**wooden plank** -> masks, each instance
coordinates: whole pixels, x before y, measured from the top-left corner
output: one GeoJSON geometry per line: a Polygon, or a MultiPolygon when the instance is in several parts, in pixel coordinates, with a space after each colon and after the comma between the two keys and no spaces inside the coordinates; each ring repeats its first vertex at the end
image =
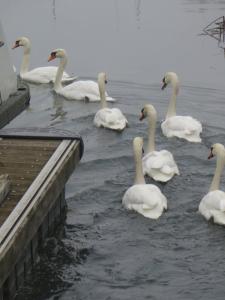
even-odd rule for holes
{"type": "Polygon", "coordinates": [[[28,189],[31,184],[53,153],[61,141],[57,140],[35,139],[36,140],[20,139],[0,139],[0,164],[1,174],[8,174],[10,179],[11,185],[10,191],[8,195],[0,207],[0,227],[11,211],[8,209],[10,206],[12,211],[23,195],[28,189]],[[9,203],[5,206],[5,202],[9,203]]]}

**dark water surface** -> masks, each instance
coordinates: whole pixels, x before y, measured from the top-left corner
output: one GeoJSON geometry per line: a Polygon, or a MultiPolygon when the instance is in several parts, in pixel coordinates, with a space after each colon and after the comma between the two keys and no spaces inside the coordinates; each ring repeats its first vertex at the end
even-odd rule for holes
{"type": "MultiPolygon", "coordinates": [[[[197,213],[200,200],[207,193],[215,168],[215,160],[207,161],[209,147],[215,142],[225,143],[225,92],[224,87],[225,73],[223,51],[217,47],[216,42],[210,38],[198,36],[204,26],[224,13],[225,1],[163,0],[133,0],[57,1],[8,0],[0,4],[3,24],[10,46],[18,36],[27,35],[32,39],[32,67],[45,65],[50,51],[57,47],[65,47],[69,55],[68,71],[83,77],[95,79],[98,72],[103,70],[107,71],[109,82],[107,89],[109,94],[117,99],[116,105],[127,115],[130,127],[121,134],[93,127],[93,119],[99,104],[68,101],[54,94],[49,85],[31,85],[31,106],[7,127],[24,127],[36,126],[66,129],[82,135],[85,145],[85,152],[82,160],[68,182],[66,193],[68,209],[64,238],[52,238],[47,241],[42,261],[16,299],[75,299],[79,300],[98,299],[112,300],[143,299],[224,299],[225,287],[225,229],[207,222],[197,213]],[[158,149],[167,149],[173,152],[181,174],[166,184],[158,184],[168,200],[168,211],[156,222],[135,213],[126,211],[121,204],[122,195],[133,182],[134,170],[132,151],[132,139],[136,136],[147,136],[147,123],[138,121],[138,116],[143,105],[149,102],[156,107],[159,117],[157,125],[156,144],[158,149]],[[165,71],[176,70],[182,82],[176,110],[181,114],[191,114],[203,123],[203,140],[201,144],[194,144],[176,139],[167,140],[162,134],[159,123],[165,115],[171,90],[160,91],[160,82],[165,71]]],[[[22,51],[18,49],[12,52],[12,59],[18,69],[20,64],[22,51]]],[[[221,180],[221,189],[224,190],[225,176],[221,180]]]]}

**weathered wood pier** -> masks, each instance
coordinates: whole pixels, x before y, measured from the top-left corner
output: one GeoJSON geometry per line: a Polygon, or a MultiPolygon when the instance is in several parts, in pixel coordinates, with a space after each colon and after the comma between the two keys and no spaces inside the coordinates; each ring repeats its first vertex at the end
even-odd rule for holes
{"type": "Polygon", "coordinates": [[[35,129],[25,130],[11,129],[9,130],[0,130],[0,174],[8,174],[11,182],[10,192],[0,206],[0,300],[13,299],[16,291],[23,283],[30,270],[37,260],[38,256],[38,250],[44,239],[47,236],[53,231],[55,227],[65,215],[65,185],[69,177],[82,156],[83,152],[83,143],[80,137],[64,131],[47,132],[42,129],[35,129]]]}

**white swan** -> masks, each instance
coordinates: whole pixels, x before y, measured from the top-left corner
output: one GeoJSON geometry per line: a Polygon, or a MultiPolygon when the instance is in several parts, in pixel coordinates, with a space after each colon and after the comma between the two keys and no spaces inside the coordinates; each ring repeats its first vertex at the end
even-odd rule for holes
{"type": "Polygon", "coordinates": [[[143,173],[141,157],[142,157],[143,138],[139,137],[135,137],[133,141],[134,157],[136,168],[136,172],[134,185],[129,188],[125,193],[122,200],[122,204],[129,210],[134,210],[148,218],[154,219],[158,219],[161,215],[166,208],[167,210],[167,201],[166,197],[162,194],[160,190],[156,185],[150,184],[146,184],[143,173]]]}
{"type": "MultiPolygon", "coordinates": [[[[33,69],[29,71],[30,53],[31,49],[31,45],[30,40],[26,37],[21,37],[16,40],[14,45],[13,45],[12,49],[14,49],[20,46],[24,47],[24,51],[23,58],[20,70],[20,76],[23,80],[28,81],[32,83],[47,83],[54,82],[57,70],[57,67],[53,66],[40,67],[33,69]]],[[[68,83],[73,81],[78,77],[72,77],[70,76],[65,72],[64,71],[62,80],[64,83],[68,83]]]]}
{"type": "Polygon", "coordinates": [[[146,155],[142,158],[143,170],[144,174],[149,176],[153,178],[153,179],[157,181],[166,182],[170,180],[175,174],[179,175],[179,171],[177,166],[174,160],[172,153],[166,150],[156,151],[155,148],[155,131],[156,127],[157,113],[153,105],[146,104],[141,112],[140,121],[147,117],[149,125],[148,132],[148,142],[147,151],[146,155]]]}
{"type": "Polygon", "coordinates": [[[176,116],[176,99],[179,89],[179,82],[177,74],[173,72],[167,72],[163,79],[163,83],[162,90],[167,86],[167,84],[171,83],[173,91],[170,101],[165,121],[161,125],[162,130],[164,135],[168,137],[176,137],[185,139],[191,142],[201,142],[200,134],[202,131],[202,126],[200,122],[190,116],[176,116]]]}
{"type": "MultiPolygon", "coordinates": [[[[48,59],[48,61],[50,61],[56,58],[60,58],[60,62],[56,76],[56,78],[54,84],[54,89],[57,94],[61,95],[70,100],[79,100],[96,101],[100,101],[100,97],[98,85],[96,82],[88,80],[84,81],[77,81],[64,87],[62,87],[61,82],[62,74],[64,69],[67,62],[67,57],[66,53],[64,49],[54,49],[56,50],[52,51],[48,59]]],[[[106,94],[106,100],[109,101],[115,101],[113,98],[109,97],[107,93],[106,94]]]]}
{"type": "Polygon", "coordinates": [[[105,93],[105,84],[107,83],[106,74],[102,72],[98,74],[98,83],[101,102],[101,107],[102,107],[96,114],[94,118],[94,124],[98,127],[102,127],[118,131],[123,131],[128,124],[128,122],[126,118],[121,111],[117,108],[107,108],[106,98],[105,93]]]}
{"type": "Polygon", "coordinates": [[[214,223],[220,224],[221,225],[225,225],[225,193],[219,189],[221,175],[224,167],[225,161],[225,150],[224,146],[218,143],[217,143],[212,146],[210,156],[209,154],[209,159],[216,155],[217,157],[216,168],[215,172],[210,188],[209,192],[204,196],[199,205],[199,211],[206,219],[207,220],[213,219],[214,223]]]}

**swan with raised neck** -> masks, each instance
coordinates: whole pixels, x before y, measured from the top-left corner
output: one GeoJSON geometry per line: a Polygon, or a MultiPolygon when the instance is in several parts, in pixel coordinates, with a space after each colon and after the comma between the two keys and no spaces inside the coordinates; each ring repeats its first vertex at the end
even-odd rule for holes
{"type": "Polygon", "coordinates": [[[217,143],[212,145],[210,153],[208,159],[212,158],[212,157],[216,156],[216,167],[213,179],[212,180],[209,191],[202,199],[199,205],[199,212],[204,216],[207,221],[211,219],[216,223],[220,225],[225,225],[225,192],[219,189],[221,176],[222,172],[224,168],[225,160],[225,147],[221,144],[217,143]]]}
{"type": "Polygon", "coordinates": [[[98,79],[97,79],[101,105],[101,109],[96,112],[93,123],[94,122],[95,126],[100,127],[107,128],[113,130],[120,131],[120,132],[126,128],[128,124],[128,122],[126,118],[123,114],[120,109],[113,107],[115,108],[108,108],[107,105],[106,91],[105,86],[107,82],[107,77],[105,72],[102,72],[98,74],[98,79]]]}
{"type": "Polygon", "coordinates": [[[67,64],[67,55],[65,50],[60,48],[53,50],[50,55],[48,59],[48,62],[56,58],[59,58],[60,60],[59,66],[58,67],[55,79],[53,88],[56,92],[63,88],[62,84],[61,83],[63,75],[64,70],[67,64]]]}
{"type": "Polygon", "coordinates": [[[201,138],[200,135],[202,131],[202,126],[200,122],[194,118],[189,116],[176,115],[176,100],[179,89],[179,82],[177,74],[173,72],[167,72],[163,79],[163,83],[162,90],[170,83],[172,86],[172,93],[169,104],[168,109],[165,120],[162,122],[161,127],[164,135],[168,137],[168,138],[172,137],[176,137],[180,138],[185,139],[190,142],[201,142],[201,138]]]}
{"type": "Polygon", "coordinates": [[[158,219],[161,215],[166,208],[167,210],[167,201],[166,197],[162,194],[160,190],[156,185],[152,184],[146,184],[143,173],[142,164],[142,156],[143,138],[139,137],[135,137],[133,140],[133,147],[135,166],[135,177],[134,184],[129,188],[128,188],[123,197],[122,202],[127,209],[136,211],[144,216],[148,218],[154,219],[158,219]]]}
{"type": "MultiPolygon", "coordinates": [[[[99,86],[97,82],[92,80],[79,80],[65,86],[62,86],[61,82],[62,76],[63,71],[67,63],[67,58],[66,51],[63,49],[56,49],[51,52],[51,53],[48,59],[48,61],[50,61],[56,58],[60,60],[54,83],[54,87],[53,88],[58,94],[63,96],[68,99],[73,100],[99,101],[101,100],[100,97],[99,86]]],[[[106,101],[110,101],[114,102],[116,100],[111,97],[105,91],[105,95],[106,101]]]]}
{"type": "Polygon", "coordinates": [[[216,163],[216,167],[213,179],[211,183],[209,191],[212,191],[219,190],[221,175],[223,171],[225,163],[225,149],[223,145],[219,143],[215,143],[217,144],[212,145],[210,154],[208,158],[209,159],[210,159],[215,156],[217,157],[216,163]]]}
{"type": "Polygon", "coordinates": [[[157,113],[153,105],[147,103],[141,111],[140,121],[147,118],[149,124],[148,127],[148,137],[147,152],[142,159],[143,168],[144,174],[149,176],[153,178],[153,179],[157,181],[166,182],[172,178],[175,174],[179,175],[179,171],[176,163],[173,157],[172,153],[167,150],[161,150],[159,151],[155,150],[155,133],[156,129],[157,113]]]}
{"type": "Polygon", "coordinates": [[[179,80],[177,74],[174,72],[167,72],[164,77],[162,81],[163,81],[163,84],[162,89],[163,89],[169,84],[173,85],[172,86],[172,93],[169,104],[166,116],[166,120],[167,119],[171,117],[176,116],[176,101],[179,90],[179,80]]]}

